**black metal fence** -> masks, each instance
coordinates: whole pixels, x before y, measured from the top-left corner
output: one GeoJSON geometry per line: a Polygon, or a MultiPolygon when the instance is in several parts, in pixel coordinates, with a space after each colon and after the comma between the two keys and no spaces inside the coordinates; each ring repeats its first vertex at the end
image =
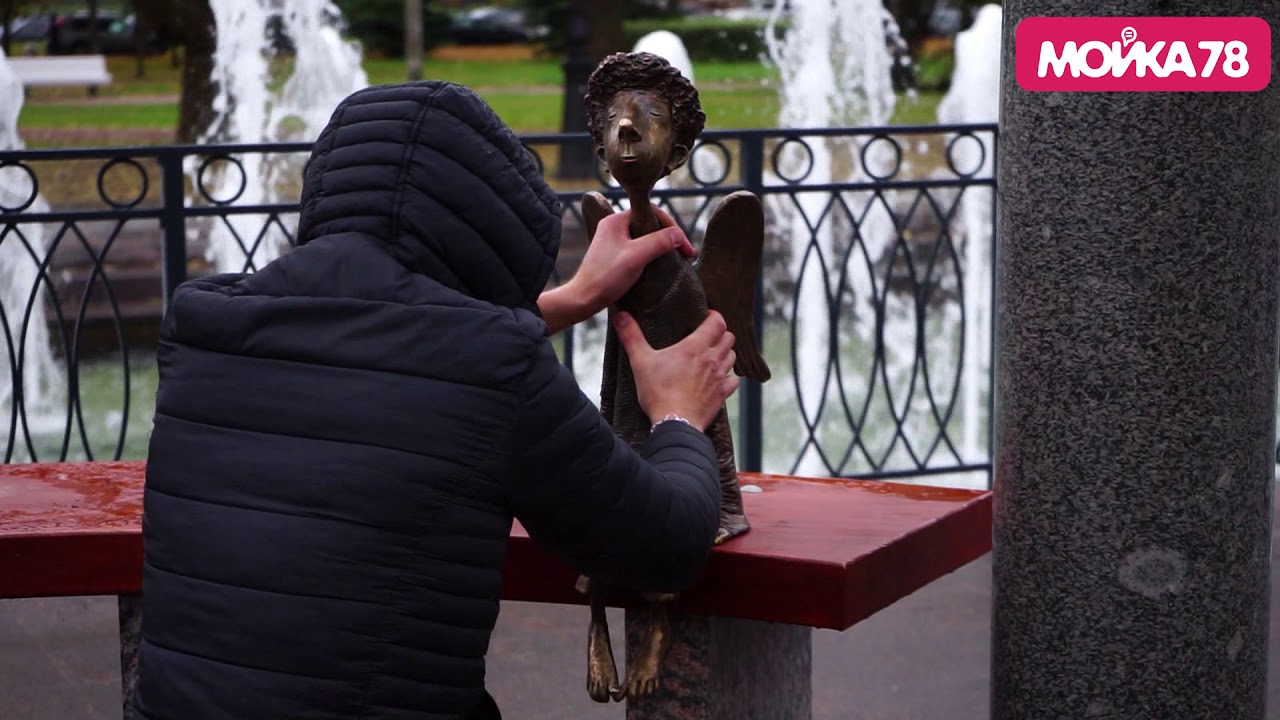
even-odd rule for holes
{"type": "MultiPolygon", "coordinates": [[[[746,189],[764,199],[768,226],[764,266],[758,287],[758,333],[775,378],[765,385],[746,381],[731,405],[742,467],[773,472],[870,477],[965,475],[964,485],[990,485],[991,349],[995,125],[706,132],[686,167],[659,187],[654,199],[673,215],[696,244],[719,197],[746,189]]],[[[0,153],[0,324],[4,329],[4,365],[0,367],[0,459],[9,462],[138,457],[144,455],[155,379],[151,349],[166,300],[177,285],[190,277],[220,271],[253,272],[292,243],[307,144],[45,150],[0,153]]],[[[561,179],[557,161],[565,147],[587,142],[583,135],[530,135],[523,138],[566,203],[564,242],[554,282],[571,274],[586,245],[577,201],[585,190],[598,189],[620,204],[626,199],[603,178],[561,179]]],[[[560,354],[591,393],[602,324],[597,317],[558,338],[560,354]]]]}

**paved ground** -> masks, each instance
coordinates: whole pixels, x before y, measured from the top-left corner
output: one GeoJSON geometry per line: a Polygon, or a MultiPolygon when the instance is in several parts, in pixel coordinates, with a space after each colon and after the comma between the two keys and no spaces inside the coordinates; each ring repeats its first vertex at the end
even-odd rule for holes
{"type": "MultiPolygon", "coordinates": [[[[980,720],[988,715],[990,565],[988,556],[929,586],[844,633],[816,631],[814,641],[814,720],[980,720]]],[[[0,716],[6,720],[116,720],[121,717],[114,598],[75,598],[52,600],[0,601],[0,716]]],[[[505,605],[491,649],[490,687],[509,717],[518,720],[621,720],[625,715],[619,705],[598,706],[586,698],[584,684],[586,610],[582,608],[510,603],[505,605]]],[[[1280,578],[1272,577],[1272,652],[1280,645],[1280,578]]],[[[1273,658],[1270,671],[1270,717],[1280,718],[1280,664],[1273,658]]],[[[621,628],[620,617],[615,615],[611,627],[621,628]]]]}

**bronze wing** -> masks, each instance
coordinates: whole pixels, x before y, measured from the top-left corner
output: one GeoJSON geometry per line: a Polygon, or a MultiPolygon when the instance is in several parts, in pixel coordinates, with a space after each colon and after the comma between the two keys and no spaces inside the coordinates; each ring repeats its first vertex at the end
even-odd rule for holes
{"type": "Polygon", "coordinates": [[[584,194],[582,201],[582,214],[588,241],[593,239],[599,222],[615,212],[611,204],[601,193],[593,191],[584,194]]]}
{"type": "MultiPolygon", "coordinates": [[[[600,403],[600,409],[603,417],[610,425],[614,425],[613,408],[615,397],[619,343],[612,325],[613,308],[609,308],[604,345],[600,403]]],[[[588,242],[592,241],[599,223],[606,217],[615,212],[611,204],[601,193],[592,191],[584,194],[581,205],[583,221],[585,226],[588,242]]]]}
{"type": "Polygon", "coordinates": [[[770,380],[771,372],[758,347],[754,325],[755,291],[759,278],[764,238],[764,220],[762,204],[757,196],[747,191],[737,191],[725,197],[713,212],[705,232],[702,251],[697,266],[699,276],[705,290],[709,306],[722,314],[730,331],[734,334],[736,359],[734,370],[738,375],[762,382],[770,380]]]}

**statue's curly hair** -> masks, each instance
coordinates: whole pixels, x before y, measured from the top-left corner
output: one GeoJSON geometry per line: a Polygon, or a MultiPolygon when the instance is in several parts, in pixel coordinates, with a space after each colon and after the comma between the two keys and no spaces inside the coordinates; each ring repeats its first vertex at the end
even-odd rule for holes
{"type": "Polygon", "coordinates": [[[674,142],[690,149],[705,126],[706,117],[701,108],[698,92],[689,79],[662,57],[646,52],[627,53],[619,52],[606,57],[589,77],[587,92],[584,98],[588,116],[588,128],[594,143],[601,144],[608,125],[608,106],[613,96],[625,90],[646,90],[653,91],[665,98],[669,104],[674,142]]]}

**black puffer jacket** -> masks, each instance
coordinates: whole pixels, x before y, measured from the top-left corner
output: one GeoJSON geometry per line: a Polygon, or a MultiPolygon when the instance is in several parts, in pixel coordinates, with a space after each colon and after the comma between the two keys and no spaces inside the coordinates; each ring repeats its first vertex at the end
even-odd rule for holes
{"type": "Polygon", "coordinates": [[[618,440],[555,356],[536,306],[559,245],[560,207],[519,141],[473,93],[456,85],[424,83],[362,90],[338,107],[307,168],[299,247],[254,275],[218,275],[181,286],[165,318],[159,353],[160,383],[146,481],[143,633],[136,704],[140,717],[153,720],[344,718],[460,718],[486,702],[484,657],[498,610],[500,574],[513,515],[541,542],[587,573],[634,586],[674,590],[689,584],[705,560],[717,522],[716,462],[708,438],[680,423],[663,423],[638,455],[618,440]]]}

